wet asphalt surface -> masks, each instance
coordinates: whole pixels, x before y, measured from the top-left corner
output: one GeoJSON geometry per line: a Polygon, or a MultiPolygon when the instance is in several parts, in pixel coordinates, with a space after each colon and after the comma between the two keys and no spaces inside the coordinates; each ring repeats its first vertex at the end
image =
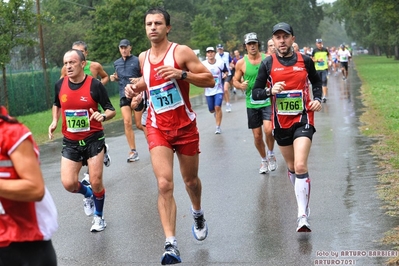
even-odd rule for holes
{"type": "MultiPolygon", "coordinates": [[[[276,144],[275,150],[279,167],[276,171],[266,175],[258,174],[260,159],[254,146],[252,133],[247,127],[245,103],[242,93],[232,94],[232,113],[226,113],[223,109],[222,135],[214,135],[214,118],[208,111],[203,95],[193,100],[194,109],[197,113],[201,142],[200,168],[199,173],[203,186],[203,207],[209,228],[208,238],[201,242],[196,241],[191,234],[192,218],[189,211],[190,203],[181,178],[176,157],[174,170],[175,182],[175,197],[177,205],[177,238],[183,265],[333,265],[383,265],[387,258],[368,256],[375,250],[385,251],[391,248],[382,245],[380,241],[384,233],[398,224],[399,220],[385,215],[376,191],[378,166],[376,159],[369,153],[373,140],[361,135],[358,129],[360,116],[364,108],[359,98],[361,85],[355,71],[351,68],[349,80],[343,81],[340,76],[330,76],[328,101],[323,106],[323,110],[316,114],[316,130],[308,164],[311,181],[310,220],[312,233],[296,233],[296,201],[283,159],[276,144]]],[[[140,161],[127,164],[128,149],[121,120],[106,125],[106,142],[110,145],[111,166],[104,169],[104,181],[106,189],[106,200],[104,214],[108,225],[105,231],[98,233],[90,233],[91,219],[84,214],[82,196],[66,192],[60,182],[61,141],[57,140],[41,146],[42,168],[46,183],[55,201],[59,216],[59,229],[53,237],[53,244],[56,250],[59,266],[96,265],[160,265],[160,259],[163,252],[164,237],[157,210],[157,188],[144,135],[135,129],[140,161]]]]}

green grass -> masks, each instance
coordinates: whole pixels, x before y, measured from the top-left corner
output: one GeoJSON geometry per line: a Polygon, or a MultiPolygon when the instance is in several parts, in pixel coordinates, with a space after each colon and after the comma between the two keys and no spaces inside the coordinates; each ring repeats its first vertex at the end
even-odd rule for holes
{"type": "MultiPolygon", "coordinates": [[[[385,202],[383,207],[388,215],[399,216],[399,206],[398,202],[399,188],[399,125],[398,121],[399,115],[399,96],[397,87],[399,83],[398,73],[399,67],[399,61],[384,57],[368,56],[354,56],[354,60],[358,74],[362,82],[362,100],[366,107],[364,112],[360,119],[364,125],[361,128],[362,133],[376,139],[377,143],[372,146],[373,153],[379,163],[381,171],[378,174],[379,185],[378,188],[379,197],[385,202]]],[[[386,233],[382,240],[383,243],[396,249],[399,249],[399,226],[386,233]]],[[[389,259],[388,263],[397,265],[399,257],[389,259]]]]}
{"type": "MultiPolygon", "coordinates": [[[[21,116],[17,117],[19,121],[25,124],[31,131],[35,139],[38,144],[42,144],[49,141],[48,136],[48,127],[52,120],[52,115],[51,110],[47,110],[42,112],[29,115],[21,116]]],[[[117,120],[121,120],[122,118],[119,107],[119,94],[110,98],[111,101],[116,110],[116,116],[111,120],[105,123],[109,123],[117,120]]],[[[204,89],[191,85],[190,90],[190,98],[204,93],[204,89]]],[[[54,134],[54,138],[61,138],[61,120],[60,118],[58,126],[54,134]]]]}

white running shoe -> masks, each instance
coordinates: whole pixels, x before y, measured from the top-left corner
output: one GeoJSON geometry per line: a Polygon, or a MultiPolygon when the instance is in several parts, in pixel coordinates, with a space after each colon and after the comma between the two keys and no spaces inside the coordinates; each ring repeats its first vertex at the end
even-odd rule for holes
{"type": "Polygon", "coordinates": [[[268,156],[268,167],[269,171],[274,171],[276,170],[278,166],[276,160],[276,158],[274,154],[272,154],[268,156]]]}
{"type": "Polygon", "coordinates": [[[106,227],[106,223],[104,219],[102,217],[95,215],[93,218],[92,225],[90,231],[93,232],[98,232],[103,231],[106,227]]]}
{"type": "Polygon", "coordinates": [[[106,167],[109,167],[111,163],[111,158],[109,154],[109,148],[108,144],[104,144],[105,147],[103,148],[105,149],[104,152],[104,160],[103,162],[106,167]]]}
{"type": "Polygon", "coordinates": [[[261,168],[260,166],[259,173],[261,174],[265,174],[269,173],[269,170],[268,161],[262,161],[261,164],[261,168]]]}
{"type": "Polygon", "coordinates": [[[229,112],[227,113],[231,112],[231,104],[230,103],[226,103],[226,112],[229,112]]]}
{"type": "Polygon", "coordinates": [[[220,127],[217,127],[215,131],[215,134],[221,134],[221,130],[220,127]]]}
{"type": "Polygon", "coordinates": [[[194,217],[194,223],[192,227],[192,233],[196,240],[201,241],[205,239],[207,237],[208,233],[208,227],[203,215],[201,215],[197,217],[194,217]]]}
{"type": "Polygon", "coordinates": [[[128,158],[127,157],[127,162],[134,162],[139,160],[139,156],[137,151],[132,151],[131,153],[130,151],[128,158]]]}
{"type": "Polygon", "coordinates": [[[297,230],[295,231],[300,232],[311,232],[310,226],[307,220],[307,219],[306,215],[301,216],[303,217],[298,217],[297,224],[298,222],[297,230]]]}
{"type": "Polygon", "coordinates": [[[89,197],[83,199],[84,205],[84,211],[87,216],[92,216],[94,214],[94,210],[95,208],[94,203],[93,196],[89,197]]]}

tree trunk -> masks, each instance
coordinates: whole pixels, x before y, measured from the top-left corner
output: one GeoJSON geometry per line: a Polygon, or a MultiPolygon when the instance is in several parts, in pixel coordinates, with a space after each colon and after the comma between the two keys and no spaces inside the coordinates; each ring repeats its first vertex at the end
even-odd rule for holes
{"type": "Polygon", "coordinates": [[[7,86],[6,73],[6,68],[4,64],[2,66],[3,79],[4,95],[4,104],[7,109],[8,111],[9,109],[8,92],[7,86]]]}
{"type": "Polygon", "coordinates": [[[399,49],[398,45],[395,45],[394,48],[394,58],[395,60],[399,60],[399,49]]]}

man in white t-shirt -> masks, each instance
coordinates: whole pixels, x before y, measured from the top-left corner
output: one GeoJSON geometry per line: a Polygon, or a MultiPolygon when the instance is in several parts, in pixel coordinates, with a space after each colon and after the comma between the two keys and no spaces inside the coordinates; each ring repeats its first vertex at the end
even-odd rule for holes
{"type": "Polygon", "coordinates": [[[224,91],[223,84],[223,76],[227,75],[229,71],[225,63],[221,60],[216,58],[216,53],[214,47],[206,47],[206,53],[207,59],[202,62],[207,69],[211,72],[214,78],[215,82],[215,87],[209,87],[205,88],[205,94],[208,106],[209,113],[214,113],[216,123],[216,127],[215,134],[221,134],[221,130],[220,127],[222,119],[222,108],[221,108],[223,100],[224,91]]]}
{"type": "Polygon", "coordinates": [[[341,71],[343,76],[343,80],[346,80],[348,75],[348,64],[351,57],[351,54],[348,49],[346,49],[345,45],[341,44],[340,49],[338,52],[338,61],[340,61],[341,67],[341,71]]]}

